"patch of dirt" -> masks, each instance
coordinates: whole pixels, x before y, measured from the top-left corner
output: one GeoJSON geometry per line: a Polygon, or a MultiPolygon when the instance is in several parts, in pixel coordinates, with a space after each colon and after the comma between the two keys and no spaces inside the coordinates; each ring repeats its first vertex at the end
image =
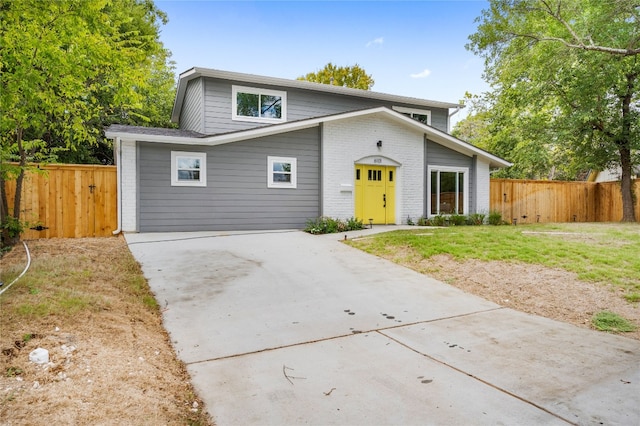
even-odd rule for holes
{"type": "Polygon", "coordinates": [[[609,310],[631,321],[639,328],[635,332],[621,333],[622,336],[640,340],[640,304],[627,302],[621,290],[595,283],[584,282],[578,279],[576,274],[568,271],[541,266],[514,262],[469,260],[458,261],[449,255],[437,255],[428,259],[418,258],[409,250],[400,249],[392,255],[386,255],[388,259],[483,298],[505,307],[592,329],[591,321],[593,314],[605,310],[609,310]]]}
{"type": "MultiPolygon", "coordinates": [[[[160,307],[149,306],[150,291],[122,237],[93,239],[60,239],[27,241],[32,257],[32,265],[30,271],[0,297],[0,418],[5,425],[61,424],[212,425],[202,402],[196,395],[185,367],[177,358],[162,324],[160,307]],[[30,362],[29,355],[36,347],[49,350],[49,363],[41,365],[30,362]],[[65,313],[56,312],[56,299],[64,302],[65,313]]],[[[24,248],[20,245],[0,259],[5,285],[22,271],[26,263],[24,248]]]]}

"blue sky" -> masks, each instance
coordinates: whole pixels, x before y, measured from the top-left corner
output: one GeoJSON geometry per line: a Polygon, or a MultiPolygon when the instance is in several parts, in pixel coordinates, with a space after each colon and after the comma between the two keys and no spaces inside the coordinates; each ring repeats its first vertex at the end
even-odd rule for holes
{"type": "Polygon", "coordinates": [[[467,90],[475,94],[489,89],[482,79],[483,61],[464,48],[476,26],[474,20],[489,3],[480,0],[382,1],[206,1],[156,0],[156,5],[168,14],[169,23],[161,28],[161,38],[166,48],[172,51],[178,74],[194,66],[291,79],[321,69],[329,62],[339,65],[359,65],[375,79],[374,91],[441,101],[458,102],[467,90]]]}

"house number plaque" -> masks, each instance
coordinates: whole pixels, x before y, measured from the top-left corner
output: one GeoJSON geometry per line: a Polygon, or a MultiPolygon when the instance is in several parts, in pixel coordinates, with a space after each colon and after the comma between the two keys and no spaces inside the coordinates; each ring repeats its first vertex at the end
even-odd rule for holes
{"type": "Polygon", "coordinates": [[[379,164],[383,163],[382,162],[382,159],[380,158],[375,158],[374,161],[374,163],[379,164]]]}

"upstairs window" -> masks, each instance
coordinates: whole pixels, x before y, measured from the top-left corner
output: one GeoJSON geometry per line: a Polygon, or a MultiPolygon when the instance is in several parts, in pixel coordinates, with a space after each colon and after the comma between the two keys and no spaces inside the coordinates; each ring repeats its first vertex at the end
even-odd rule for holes
{"type": "Polygon", "coordinates": [[[424,124],[431,125],[431,111],[429,110],[414,109],[394,106],[393,109],[398,112],[424,124]]]}
{"type": "Polygon", "coordinates": [[[286,92],[239,86],[232,86],[232,116],[233,120],[277,123],[286,121],[286,92]]]}
{"type": "Polygon", "coordinates": [[[172,176],[171,181],[171,186],[206,186],[206,153],[193,152],[171,151],[171,172],[172,176]]]}

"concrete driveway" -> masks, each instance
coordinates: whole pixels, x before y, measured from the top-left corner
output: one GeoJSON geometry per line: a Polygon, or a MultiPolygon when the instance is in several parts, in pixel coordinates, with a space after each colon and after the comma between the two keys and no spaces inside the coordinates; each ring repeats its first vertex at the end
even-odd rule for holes
{"type": "MultiPolygon", "coordinates": [[[[345,235],[316,236],[295,232],[133,234],[125,236],[164,312],[164,322],[179,356],[186,363],[195,387],[218,425],[370,424],[607,424],[636,425],[640,423],[640,341],[587,330],[507,309],[387,261],[350,248],[337,240],[345,235]]],[[[373,231],[349,232],[349,238],[373,231]]]]}

